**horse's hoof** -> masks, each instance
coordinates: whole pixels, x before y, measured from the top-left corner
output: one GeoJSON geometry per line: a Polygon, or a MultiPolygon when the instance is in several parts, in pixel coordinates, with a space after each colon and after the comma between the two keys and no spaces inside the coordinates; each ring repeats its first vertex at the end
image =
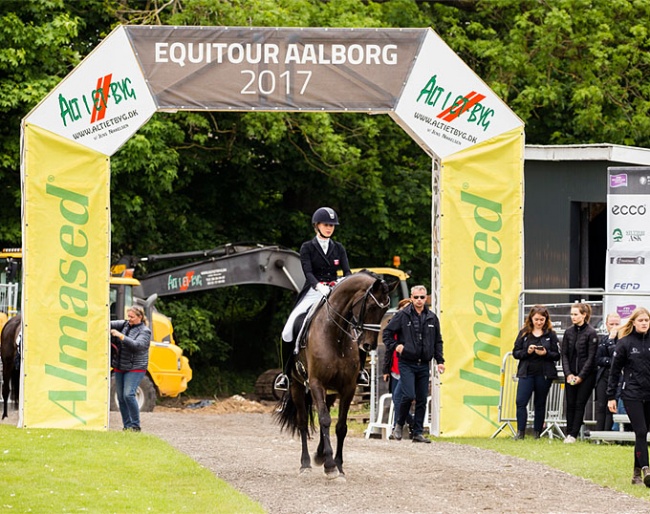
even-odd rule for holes
{"type": "Polygon", "coordinates": [[[341,474],[340,475],[332,480],[333,482],[340,483],[346,483],[347,480],[346,479],[345,475],[341,474]]]}
{"type": "Polygon", "coordinates": [[[335,469],[328,471],[325,472],[326,476],[327,479],[332,480],[337,479],[340,475],[339,471],[335,467],[335,469]]]}
{"type": "Polygon", "coordinates": [[[312,469],[311,467],[307,467],[305,468],[301,468],[300,471],[300,475],[302,475],[306,473],[311,473],[312,469]]]}

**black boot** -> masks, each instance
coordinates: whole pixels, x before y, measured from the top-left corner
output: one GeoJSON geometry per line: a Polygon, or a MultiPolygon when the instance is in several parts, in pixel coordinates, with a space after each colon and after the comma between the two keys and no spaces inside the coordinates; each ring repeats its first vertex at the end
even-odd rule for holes
{"type": "Polygon", "coordinates": [[[642,472],[641,468],[635,467],[633,471],[633,476],[631,480],[631,484],[634,485],[639,485],[643,484],[642,473],[642,472]]]}
{"type": "Polygon", "coordinates": [[[542,434],[538,431],[534,431],[534,439],[540,439],[541,435],[542,434]]]}
{"type": "MultiPolygon", "coordinates": [[[[275,390],[280,391],[288,391],[290,384],[289,376],[290,376],[293,365],[294,360],[293,353],[287,358],[285,368],[283,373],[277,376],[273,386],[275,390]]],[[[290,342],[285,344],[291,344],[290,342]]]]}
{"type": "Polygon", "coordinates": [[[370,387],[370,378],[365,368],[366,352],[359,348],[359,353],[360,369],[359,374],[357,378],[357,385],[365,387],[370,387]]]}
{"type": "Polygon", "coordinates": [[[514,436],[514,440],[523,440],[525,437],[525,431],[518,431],[516,435],[514,436]]]}
{"type": "Polygon", "coordinates": [[[642,468],[641,473],[642,471],[643,482],[646,486],[646,487],[650,488],[650,470],[648,466],[646,466],[642,468]]]}

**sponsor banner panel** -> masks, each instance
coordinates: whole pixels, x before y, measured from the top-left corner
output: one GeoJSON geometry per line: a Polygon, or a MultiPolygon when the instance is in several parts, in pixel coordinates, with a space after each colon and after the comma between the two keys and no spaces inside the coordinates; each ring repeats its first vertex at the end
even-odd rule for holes
{"type": "Polygon", "coordinates": [[[523,281],[522,251],[523,245],[523,161],[524,135],[519,128],[442,161],[441,194],[442,201],[440,287],[440,315],[447,369],[442,390],[441,430],[444,436],[490,436],[498,426],[498,414],[501,380],[500,373],[503,357],[511,349],[518,330],[518,300],[523,281]]]}
{"type": "Polygon", "coordinates": [[[648,236],[648,230],[650,230],[650,223],[649,194],[609,194],[608,199],[608,248],[650,248],[650,240],[648,236]]]}
{"type": "Polygon", "coordinates": [[[623,318],[629,317],[635,308],[641,306],[650,308],[650,239],[648,235],[650,228],[650,167],[609,167],[608,194],[607,198],[608,210],[607,226],[608,226],[606,273],[606,290],[617,294],[604,296],[605,313],[616,312],[623,318]]]}
{"type": "Polygon", "coordinates": [[[399,101],[394,115],[420,144],[432,150],[441,159],[518,127],[522,127],[523,123],[510,109],[444,42],[434,31],[428,31],[422,48],[399,101]]]}
{"type": "Polygon", "coordinates": [[[382,29],[214,27],[128,26],[126,30],[160,109],[229,110],[387,111],[394,108],[421,44],[429,29],[382,29]]]}
{"type": "Polygon", "coordinates": [[[124,28],[120,27],[114,31],[92,52],[24,119],[26,123],[37,125],[63,137],[109,156],[114,154],[156,111],[156,106],[125,34],[124,28]]]}
{"type": "Polygon", "coordinates": [[[106,429],[108,425],[108,388],[109,366],[108,360],[109,292],[109,161],[106,156],[28,123],[24,129],[23,206],[24,287],[23,291],[24,343],[20,426],[34,428],[106,429]]]}

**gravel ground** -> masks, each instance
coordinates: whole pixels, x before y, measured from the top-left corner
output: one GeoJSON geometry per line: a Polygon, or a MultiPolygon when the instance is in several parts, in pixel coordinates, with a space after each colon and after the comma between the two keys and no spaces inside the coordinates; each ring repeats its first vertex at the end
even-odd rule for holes
{"type": "MultiPolygon", "coordinates": [[[[219,477],[262,504],[269,513],[288,514],[445,513],[646,513],[650,512],[650,492],[648,501],[632,497],[536,463],[466,446],[436,441],[432,444],[414,444],[408,440],[390,441],[353,436],[346,439],[344,455],[346,479],[327,480],[321,467],[314,467],[311,473],[299,474],[300,440],[280,432],[272,417],[272,407],[235,397],[197,410],[161,408],[152,413],[143,413],[142,426],[144,431],[157,435],[213,472],[219,477]]],[[[113,428],[119,428],[119,415],[110,419],[113,428]]],[[[317,441],[311,440],[310,451],[313,455],[317,441]]]]}

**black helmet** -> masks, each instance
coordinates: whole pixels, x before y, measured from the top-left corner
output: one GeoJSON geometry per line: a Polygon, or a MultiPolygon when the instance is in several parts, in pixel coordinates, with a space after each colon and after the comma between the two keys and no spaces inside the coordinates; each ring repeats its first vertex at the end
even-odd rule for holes
{"type": "Polygon", "coordinates": [[[339,225],[338,217],[336,212],[332,209],[328,207],[321,207],[315,211],[312,217],[312,225],[315,225],[319,223],[322,223],[334,225],[339,225]]]}

